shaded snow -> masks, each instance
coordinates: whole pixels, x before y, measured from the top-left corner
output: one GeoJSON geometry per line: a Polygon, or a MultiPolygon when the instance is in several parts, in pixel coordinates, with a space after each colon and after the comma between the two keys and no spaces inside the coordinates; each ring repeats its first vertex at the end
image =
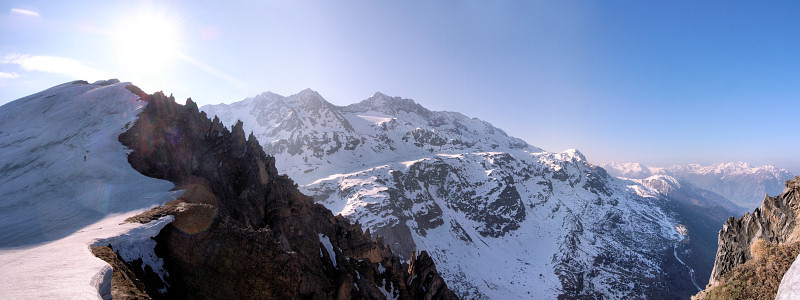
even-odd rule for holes
{"type": "Polygon", "coordinates": [[[336,254],[330,241],[329,237],[323,234],[318,234],[319,239],[321,243],[322,243],[330,258],[332,262],[334,267],[337,267],[336,254]]]}
{"type": "Polygon", "coordinates": [[[0,195],[0,254],[0,295],[7,299],[34,298],[40,299],[87,298],[100,298],[99,289],[108,292],[110,275],[109,265],[92,255],[89,247],[100,240],[114,237],[148,225],[122,223],[125,219],[153,206],[162,204],[177,197],[181,191],[170,192],[172,183],[147,177],[134,170],[127,162],[127,150],[116,138],[135,121],[136,115],[145,104],[125,88],[128,83],[105,82],[106,86],[67,83],[9,103],[0,107],[0,169],[0,195]]]}
{"type": "Polygon", "coordinates": [[[174,219],[173,215],[169,215],[135,228],[121,235],[98,241],[93,245],[98,246],[111,245],[124,261],[133,261],[138,259],[142,259],[142,270],[145,270],[145,266],[150,266],[153,271],[164,281],[166,275],[168,275],[163,266],[163,260],[155,255],[154,249],[157,243],[151,238],[156,236],[167,224],[171,223],[174,219]]]}
{"type": "Polygon", "coordinates": [[[378,272],[381,274],[383,274],[386,270],[386,268],[382,266],[383,265],[379,262],[378,268],[378,272]]]}
{"type": "Polygon", "coordinates": [[[382,279],[381,286],[377,286],[378,290],[383,294],[386,299],[396,300],[399,299],[399,293],[397,293],[394,289],[392,282],[388,282],[388,290],[385,288],[387,284],[385,279],[382,279]]]}
{"type": "Polygon", "coordinates": [[[787,272],[784,275],[780,283],[776,297],[776,300],[787,300],[800,299],[800,256],[798,256],[787,272]]]}
{"type": "Polygon", "coordinates": [[[365,120],[371,123],[378,125],[378,124],[392,120],[392,117],[384,115],[379,113],[371,112],[372,113],[368,115],[366,114],[356,114],[356,116],[365,120]]]}

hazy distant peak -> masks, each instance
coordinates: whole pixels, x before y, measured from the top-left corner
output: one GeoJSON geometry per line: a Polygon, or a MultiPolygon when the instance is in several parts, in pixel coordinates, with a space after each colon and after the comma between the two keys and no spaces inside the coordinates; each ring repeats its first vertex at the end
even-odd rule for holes
{"type": "Polygon", "coordinates": [[[391,98],[391,97],[383,93],[379,92],[375,92],[370,98],[391,98]]]}
{"type": "MultiPolygon", "coordinates": [[[[656,174],[658,175],[653,175],[648,177],[644,179],[643,180],[644,183],[650,182],[659,181],[663,182],[676,189],[680,188],[681,186],[679,180],[672,176],[668,175],[660,174],[656,174]]],[[[662,193],[664,192],[660,190],[662,193]]]]}
{"type": "Polygon", "coordinates": [[[310,108],[333,107],[334,105],[330,103],[322,97],[322,95],[315,91],[309,88],[307,88],[295,94],[287,97],[285,97],[284,101],[288,106],[295,107],[301,106],[310,108]]]}
{"type": "Polygon", "coordinates": [[[317,92],[309,88],[306,88],[297,93],[296,95],[307,97],[320,97],[321,99],[321,95],[317,92]]]}
{"type": "Polygon", "coordinates": [[[286,98],[296,99],[304,101],[325,101],[323,97],[317,92],[309,88],[306,88],[295,94],[288,97],[286,98]]]}
{"type": "Polygon", "coordinates": [[[411,99],[389,96],[380,92],[376,92],[370,97],[358,103],[349,105],[346,108],[353,111],[370,111],[368,110],[378,111],[393,115],[399,112],[404,112],[415,113],[421,116],[426,117],[430,115],[431,111],[422,106],[411,99]]]}
{"type": "Polygon", "coordinates": [[[685,166],[686,167],[677,165],[670,168],[671,171],[684,171],[703,174],[724,174],[728,175],[743,174],[777,174],[790,173],[786,170],[777,168],[773,165],[753,166],[746,162],[720,162],[707,166],[703,166],[699,164],[689,164],[685,166]]]}
{"type": "Polygon", "coordinates": [[[773,165],[753,166],[746,162],[721,162],[708,165],[703,165],[695,163],[683,165],[675,165],[665,168],[653,167],[638,163],[628,163],[610,162],[601,165],[617,176],[638,179],[643,179],[655,174],[703,174],[732,175],[768,175],[775,176],[785,174],[789,174],[788,170],[777,168],[773,165]]]}
{"type": "Polygon", "coordinates": [[[644,179],[650,177],[654,173],[651,167],[645,165],[640,163],[630,163],[611,162],[600,165],[604,168],[610,173],[615,176],[627,178],[638,179],[644,179]]]}
{"type": "Polygon", "coordinates": [[[266,91],[252,98],[286,98],[283,96],[270,91],[266,91]]]}
{"type": "Polygon", "coordinates": [[[745,162],[722,162],[704,166],[699,164],[674,165],[666,168],[651,167],[637,163],[619,163],[614,162],[601,165],[613,176],[635,179],[644,179],[654,175],[670,175],[681,181],[685,181],[699,188],[711,191],[729,200],[735,204],[748,210],[759,206],[764,198],[764,194],[777,195],[783,190],[785,181],[793,178],[792,173],[784,169],[779,169],[772,165],[754,166],[745,162]]]}

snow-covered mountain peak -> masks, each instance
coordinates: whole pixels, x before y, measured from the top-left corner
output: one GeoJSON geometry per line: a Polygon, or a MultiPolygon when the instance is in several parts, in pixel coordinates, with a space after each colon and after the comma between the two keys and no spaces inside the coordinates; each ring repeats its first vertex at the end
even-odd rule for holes
{"type": "Polygon", "coordinates": [[[425,108],[413,100],[399,97],[392,97],[376,91],[374,95],[358,103],[352,104],[347,106],[346,109],[354,112],[373,111],[377,111],[392,115],[395,115],[403,113],[412,113],[426,119],[430,117],[431,111],[425,108]]]}
{"type": "Polygon", "coordinates": [[[650,167],[644,165],[640,163],[630,163],[610,162],[602,165],[608,171],[615,176],[626,178],[643,179],[649,177],[653,174],[650,167]]]}
{"type": "Polygon", "coordinates": [[[295,100],[299,102],[322,103],[329,103],[317,92],[309,88],[307,88],[294,95],[287,97],[289,99],[295,100]]]}
{"type": "Polygon", "coordinates": [[[233,107],[240,109],[255,109],[259,107],[266,107],[277,101],[282,101],[285,97],[279,95],[272,92],[267,91],[258,95],[254,97],[248,98],[244,100],[230,104],[233,107]]]}
{"type": "Polygon", "coordinates": [[[766,176],[775,176],[784,173],[788,173],[788,171],[784,169],[779,169],[772,165],[752,166],[746,162],[721,162],[706,166],[698,164],[690,164],[684,167],[682,166],[674,166],[670,168],[673,171],[684,171],[702,174],[713,174],[732,175],[745,175],[743,174],[766,176]]]}
{"type": "Polygon", "coordinates": [[[211,116],[217,115],[224,124],[232,124],[239,120],[244,122],[245,132],[253,132],[267,152],[277,158],[279,168],[283,168],[299,183],[308,183],[319,178],[310,178],[320,173],[330,175],[344,171],[356,171],[366,167],[373,167],[402,158],[412,160],[438,153],[450,154],[497,151],[513,149],[530,152],[543,152],[538,148],[534,147],[519,139],[512,137],[489,123],[454,112],[430,111],[412,100],[377,93],[371,97],[358,103],[343,107],[330,104],[314,91],[306,90],[288,97],[271,94],[256,96],[272,100],[247,99],[236,103],[205,106],[201,109],[211,116]]]}
{"type": "Polygon", "coordinates": [[[678,179],[668,175],[658,174],[660,175],[653,175],[644,179],[638,180],[641,184],[650,188],[654,189],[664,195],[669,195],[673,191],[681,189],[681,185],[678,179]]]}
{"type": "Polygon", "coordinates": [[[309,89],[304,89],[296,94],[286,97],[276,97],[281,100],[278,100],[288,107],[295,109],[300,108],[307,110],[316,111],[323,109],[330,109],[336,107],[326,100],[316,91],[309,89]]]}
{"type": "Polygon", "coordinates": [[[581,162],[585,162],[587,161],[585,157],[581,152],[576,149],[568,149],[563,152],[560,153],[561,159],[566,161],[581,162]]]}

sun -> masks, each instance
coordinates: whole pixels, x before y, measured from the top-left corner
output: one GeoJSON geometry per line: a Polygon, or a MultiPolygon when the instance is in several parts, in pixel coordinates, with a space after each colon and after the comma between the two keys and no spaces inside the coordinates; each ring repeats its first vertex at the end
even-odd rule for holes
{"type": "Polygon", "coordinates": [[[141,74],[160,71],[177,58],[179,40],[180,36],[177,24],[166,17],[153,14],[141,14],[134,18],[122,20],[115,31],[116,55],[119,62],[126,70],[141,74]]]}

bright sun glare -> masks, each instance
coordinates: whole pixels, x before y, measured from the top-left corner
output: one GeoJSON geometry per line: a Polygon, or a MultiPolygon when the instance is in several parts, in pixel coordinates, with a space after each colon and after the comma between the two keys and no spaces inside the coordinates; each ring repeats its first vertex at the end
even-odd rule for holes
{"type": "Polygon", "coordinates": [[[118,25],[116,32],[116,54],[120,64],[130,71],[137,73],[155,72],[162,69],[167,64],[172,62],[177,56],[179,35],[177,25],[166,18],[150,14],[151,15],[141,15],[136,18],[123,21],[118,25]]]}

